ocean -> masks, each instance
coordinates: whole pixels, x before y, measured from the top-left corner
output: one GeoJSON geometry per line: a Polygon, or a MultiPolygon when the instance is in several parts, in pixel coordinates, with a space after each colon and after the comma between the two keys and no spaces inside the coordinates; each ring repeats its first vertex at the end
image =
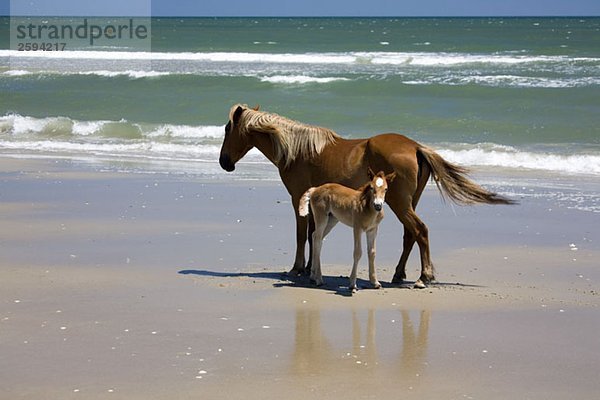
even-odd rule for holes
{"type": "MultiPolygon", "coordinates": [[[[0,157],[60,157],[104,169],[121,169],[136,172],[195,174],[208,179],[278,179],[275,168],[256,151],[251,152],[232,176],[218,167],[218,155],[230,106],[241,102],[308,123],[330,127],[347,138],[363,137],[385,132],[399,132],[437,149],[448,160],[471,167],[489,185],[513,197],[543,196],[560,205],[598,214],[600,208],[600,18],[151,18],[151,51],[140,51],[126,46],[82,47],[68,51],[22,52],[11,50],[7,35],[0,35],[0,157]]],[[[7,33],[10,20],[0,17],[0,30],[7,33]]]]}

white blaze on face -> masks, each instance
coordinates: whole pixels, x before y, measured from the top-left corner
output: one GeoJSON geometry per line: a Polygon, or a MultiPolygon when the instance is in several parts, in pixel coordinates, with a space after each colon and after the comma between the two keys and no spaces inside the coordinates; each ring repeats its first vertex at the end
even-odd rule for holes
{"type": "MultiPolygon", "coordinates": [[[[384,196],[385,194],[380,191],[376,191],[375,195],[374,204],[377,206],[383,206],[384,200],[384,196]]],[[[384,185],[384,180],[380,177],[375,180],[375,186],[378,188],[382,188],[384,185]]]]}

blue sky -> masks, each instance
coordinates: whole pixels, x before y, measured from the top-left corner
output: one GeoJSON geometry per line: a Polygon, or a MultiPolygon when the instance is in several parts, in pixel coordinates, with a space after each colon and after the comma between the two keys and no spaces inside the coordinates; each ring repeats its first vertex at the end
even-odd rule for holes
{"type": "Polygon", "coordinates": [[[219,0],[27,0],[0,0],[0,15],[72,15],[93,16],[102,15],[125,16],[135,15],[142,16],[315,16],[530,16],[581,16],[600,16],[600,0],[409,0],[219,0]]]}

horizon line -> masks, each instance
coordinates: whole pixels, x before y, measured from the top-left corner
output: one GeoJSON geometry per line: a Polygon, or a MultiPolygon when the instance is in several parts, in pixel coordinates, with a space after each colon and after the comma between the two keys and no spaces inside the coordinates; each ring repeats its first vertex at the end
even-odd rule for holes
{"type": "Polygon", "coordinates": [[[255,15],[231,16],[223,15],[16,15],[0,14],[0,17],[69,17],[78,18],[83,17],[106,18],[154,18],[158,17],[171,18],[599,18],[600,15],[581,15],[577,14],[569,15],[538,15],[534,14],[528,15],[321,15],[274,15],[270,16],[262,15],[259,16],[255,15]]]}

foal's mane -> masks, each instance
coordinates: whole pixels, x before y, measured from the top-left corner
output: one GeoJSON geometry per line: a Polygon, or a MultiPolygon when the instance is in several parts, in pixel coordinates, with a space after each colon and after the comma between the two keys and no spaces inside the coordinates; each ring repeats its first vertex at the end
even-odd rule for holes
{"type": "Polygon", "coordinates": [[[341,136],[327,128],[305,124],[281,116],[277,114],[259,111],[240,104],[233,106],[229,115],[231,121],[236,110],[240,105],[244,110],[237,122],[240,134],[245,135],[252,131],[266,133],[271,135],[275,153],[275,159],[278,165],[285,168],[298,158],[309,159],[320,154],[325,146],[334,142],[341,136]]]}

